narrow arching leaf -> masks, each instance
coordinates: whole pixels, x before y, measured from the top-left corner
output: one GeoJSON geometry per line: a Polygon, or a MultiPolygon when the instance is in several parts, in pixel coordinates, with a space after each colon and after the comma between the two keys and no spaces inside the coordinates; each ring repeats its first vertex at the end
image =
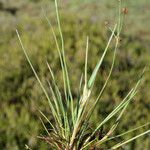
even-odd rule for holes
{"type": "Polygon", "coordinates": [[[85,64],[85,88],[87,88],[87,66],[88,60],[88,56],[89,42],[89,37],[87,37],[86,50],[85,64]]]}
{"type": "Polygon", "coordinates": [[[125,135],[136,131],[140,129],[149,125],[150,125],[150,122],[147,123],[138,127],[132,129],[123,133],[112,137],[107,140],[113,140],[113,139],[121,137],[125,135]]]}
{"type": "Polygon", "coordinates": [[[137,140],[136,139],[141,137],[142,136],[146,135],[146,134],[150,133],[150,130],[148,130],[144,132],[128,140],[122,142],[118,144],[117,144],[111,148],[111,150],[115,150],[120,147],[133,141],[133,140],[137,140]]]}
{"type": "Polygon", "coordinates": [[[19,34],[18,30],[16,30],[17,35],[20,43],[23,51],[28,62],[34,74],[42,89],[47,99],[52,112],[54,118],[57,118],[58,117],[56,112],[50,99],[46,90],[43,85],[36,72],[32,64],[26,51],[23,44],[19,34]]]}
{"type": "Polygon", "coordinates": [[[55,0],[56,14],[58,26],[61,40],[62,55],[62,57],[64,65],[65,75],[67,87],[69,96],[71,100],[71,110],[73,125],[75,121],[74,114],[74,104],[72,94],[71,92],[70,81],[67,68],[65,56],[65,55],[64,40],[61,27],[60,18],[58,9],[58,5],[57,0],[55,0]]]}
{"type": "Polygon", "coordinates": [[[93,71],[88,83],[88,88],[91,88],[93,86],[96,76],[101,65],[105,56],[107,51],[108,51],[109,46],[113,38],[114,34],[116,30],[117,24],[116,24],[109,39],[109,40],[105,49],[102,56],[94,69],[94,71],[93,71]]]}
{"type": "Polygon", "coordinates": [[[38,110],[39,112],[46,120],[51,126],[55,133],[57,134],[57,132],[55,128],[48,118],[44,115],[45,114],[41,112],[43,111],[38,110]]]}
{"type": "Polygon", "coordinates": [[[61,51],[60,47],[58,43],[58,39],[57,38],[53,27],[45,12],[43,8],[42,7],[43,13],[49,25],[52,32],[53,37],[55,41],[57,50],[58,52],[61,65],[63,76],[64,87],[64,91],[66,102],[67,100],[67,92],[66,81],[65,72],[63,60],[61,51]]]}

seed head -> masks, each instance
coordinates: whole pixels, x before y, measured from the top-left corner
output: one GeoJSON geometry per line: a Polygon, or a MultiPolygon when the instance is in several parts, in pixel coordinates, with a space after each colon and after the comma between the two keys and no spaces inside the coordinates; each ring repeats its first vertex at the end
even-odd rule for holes
{"type": "Polygon", "coordinates": [[[122,9],[122,13],[127,14],[128,13],[128,9],[126,7],[122,9]]]}

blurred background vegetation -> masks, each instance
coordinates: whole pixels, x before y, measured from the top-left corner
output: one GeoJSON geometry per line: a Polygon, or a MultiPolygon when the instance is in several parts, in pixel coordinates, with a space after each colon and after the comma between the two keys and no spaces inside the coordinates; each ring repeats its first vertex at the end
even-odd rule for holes
{"type": "MultiPolygon", "coordinates": [[[[0,0],[0,149],[9,150],[20,150],[25,149],[25,144],[29,145],[32,149],[50,149],[47,145],[38,139],[37,136],[45,133],[39,120],[38,108],[51,118],[51,114],[45,98],[21,50],[15,31],[16,27],[20,31],[23,41],[35,68],[42,80],[46,84],[46,78],[50,79],[46,63],[46,58],[49,62],[57,77],[61,89],[62,87],[61,69],[58,56],[53,38],[48,25],[41,10],[41,6],[43,7],[51,21],[58,36],[58,30],[55,18],[54,4],[53,0],[28,0],[24,1],[16,0],[0,0]]],[[[94,127],[100,121],[117,105],[136,82],[145,65],[147,66],[143,81],[138,94],[137,94],[127,110],[122,120],[116,133],[121,133],[131,128],[144,124],[150,120],[150,70],[149,66],[150,62],[150,21],[149,17],[150,11],[150,0],[125,0],[124,5],[129,11],[125,18],[120,47],[117,53],[117,58],[111,79],[101,100],[94,113],[92,122],[94,127]]],[[[117,0],[112,1],[108,0],[59,0],[63,33],[65,38],[65,46],[67,57],[68,66],[72,83],[73,95],[76,99],[78,87],[80,77],[83,71],[86,40],[88,34],[90,38],[89,63],[88,74],[90,74],[97,61],[101,55],[106,44],[110,33],[105,25],[107,21],[111,27],[117,18],[118,4],[117,0]]],[[[100,69],[93,96],[99,92],[108,74],[112,61],[113,45],[112,45],[100,69]]],[[[147,135],[124,147],[126,150],[150,150],[150,136],[147,135]]],[[[104,128],[106,132],[112,123],[110,121],[108,126],[104,128]]],[[[135,135],[136,133],[125,137],[125,139],[135,135]]],[[[139,133],[145,130],[141,129],[139,133]]]]}

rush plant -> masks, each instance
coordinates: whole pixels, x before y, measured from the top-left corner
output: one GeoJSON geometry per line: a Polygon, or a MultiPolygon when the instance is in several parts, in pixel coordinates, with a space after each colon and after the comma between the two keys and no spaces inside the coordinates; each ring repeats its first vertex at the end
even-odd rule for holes
{"type": "MultiPolygon", "coordinates": [[[[50,125],[51,129],[48,130],[41,118],[42,125],[47,133],[47,136],[39,136],[39,138],[47,142],[52,147],[55,149],[64,150],[73,150],[94,149],[98,149],[102,148],[103,144],[111,140],[122,137],[127,134],[134,132],[139,129],[150,124],[148,123],[139,127],[130,130],[126,132],[119,135],[113,135],[113,133],[117,128],[119,124],[121,118],[127,107],[130,103],[138,91],[138,88],[141,82],[143,73],[142,73],[134,87],[133,87],[119,104],[107,116],[104,120],[103,119],[95,129],[91,128],[91,124],[90,120],[97,105],[106,87],[112,73],[113,68],[115,63],[116,53],[120,40],[120,34],[122,29],[123,19],[123,14],[121,14],[121,1],[119,1],[119,15],[117,20],[113,28],[109,27],[111,35],[101,57],[95,67],[89,79],[87,75],[88,61],[89,37],[87,37],[86,44],[85,62],[84,75],[80,78],[79,93],[77,101],[74,101],[72,94],[66,60],[65,55],[64,40],[61,28],[58,6],[57,0],[55,0],[56,11],[56,15],[59,31],[61,42],[60,46],[56,34],[52,25],[43,9],[44,15],[47,21],[50,26],[56,45],[60,60],[62,71],[64,87],[64,98],[62,95],[56,82],[54,74],[48,62],[47,61],[47,66],[51,75],[52,79],[52,83],[48,82],[51,93],[50,97],[45,87],[41,81],[34,68],[25,49],[20,36],[17,30],[16,31],[17,35],[26,58],[46,97],[48,101],[52,115],[54,121],[52,122],[40,111],[42,116],[50,125]],[[96,99],[93,99],[91,95],[95,82],[98,72],[105,57],[110,45],[113,41],[114,47],[113,58],[110,71],[107,78],[98,95],[96,99]],[[108,123],[109,120],[115,118],[116,120],[112,126],[106,134],[100,137],[101,132],[100,131],[104,125],[108,123]]],[[[145,132],[125,141],[118,143],[110,148],[111,150],[119,148],[128,143],[150,132],[150,130],[145,131],[145,132]]]]}

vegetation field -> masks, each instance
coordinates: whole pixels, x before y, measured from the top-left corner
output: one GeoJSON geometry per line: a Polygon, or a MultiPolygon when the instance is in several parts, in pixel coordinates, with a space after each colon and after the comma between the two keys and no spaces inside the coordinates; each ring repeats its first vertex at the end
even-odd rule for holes
{"type": "MultiPolygon", "coordinates": [[[[63,85],[61,69],[58,55],[53,37],[48,24],[43,14],[42,7],[51,21],[58,37],[58,28],[56,22],[54,0],[28,0],[24,1],[16,0],[0,0],[0,150],[20,150],[25,149],[25,144],[29,145],[32,150],[47,150],[52,148],[36,137],[41,134],[46,134],[39,119],[40,115],[38,111],[39,109],[51,119],[51,113],[45,97],[39,85],[22,52],[15,30],[18,29],[21,35],[22,40],[34,66],[43,83],[47,84],[45,80],[50,78],[49,72],[46,64],[46,60],[50,63],[53,70],[59,83],[59,88],[63,90],[63,85]]],[[[150,21],[149,17],[150,11],[150,0],[123,0],[123,7],[129,9],[124,19],[124,24],[114,69],[108,85],[92,117],[93,128],[118,104],[137,81],[145,65],[146,69],[139,91],[123,116],[116,134],[122,133],[127,130],[146,123],[150,121],[150,48],[150,21]]],[[[65,47],[66,57],[68,64],[69,74],[73,95],[76,101],[78,91],[78,87],[81,75],[84,70],[84,65],[86,41],[87,34],[89,37],[88,77],[94,68],[106,45],[110,34],[106,24],[112,26],[117,18],[118,12],[118,4],[117,0],[58,0],[60,9],[62,28],[65,41],[65,47]]],[[[93,95],[95,96],[100,90],[105,81],[111,67],[113,51],[113,44],[111,46],[99,72],[93,95]]],[[[148,134],[123,147],[126,150],[150,150],[150,135],[148,134]]],[[[136,132],[117,140],[120,141],[134,136],[138,133],[136,132]]],[[[103,126],[106,132],[111,125],[113,120],[109,122],[108,126],[103,126]]],[[[138,131],[139,134],[150,128],[149,126],[138,131]]]]}

